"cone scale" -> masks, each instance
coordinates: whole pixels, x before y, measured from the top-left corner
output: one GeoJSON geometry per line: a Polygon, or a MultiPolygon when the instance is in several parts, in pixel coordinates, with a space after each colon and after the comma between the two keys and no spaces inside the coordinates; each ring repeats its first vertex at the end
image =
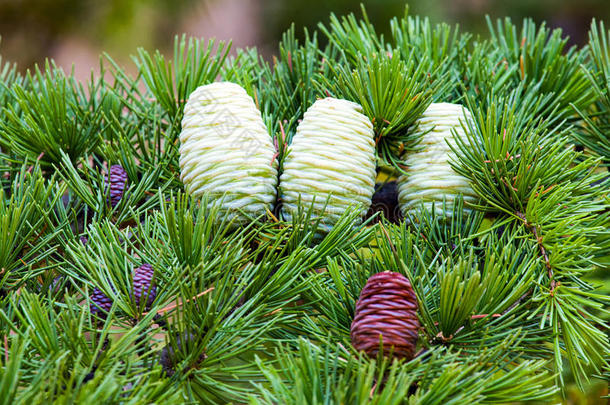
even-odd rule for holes
{"type": "Polygon", "coordinates": [[[330,98],[324,98],[316,101],[306,112],[287,151],[283,172],[280,179],[280,191],[283,217],[289,221],[297,211],[299,199],[305,211],[313,205],[314,214],[321,217],[324,229],[327,230],[334,226],[343,213],[349,208],[356,209],[364,216],[370,206],[375,184],[375,150],[373,129],[370,120],[361,113],[362,109],[358,104],[345,100],[330,98]]]}
{"type": "Polygon", "coordinates": [[[423,134],[421,149],[406,156],[404,163],[407,167],[407,174],[398,177],[400,207],[403,214],[411,213],[417,213],[423,206],[424,210],[431,211],[433,205],[437,214],[451,216],[453,205],[458,195],[462,194],[464,202],[471,203],[477,201],[477,196],[470,186],[468,180],[454,171],[449,162],[453,159],[453,153],[449,145],[455,146],[455,135],[464,139],[465,133],[461,125],[471,118],[470,112],[460,105],[447,103],[432,103],[415,124],[416,131],[423,134]],[[443,211],[443,200],[446,204],[446,211],[443,211]]]}
{"type": "Polygon", "coordinates": [[[188,193],[196,197],[208,196],[208,206],[219,206],[220,214],[244,223],[250,217],[256,217],[272,209],[276,198],[277,170],[276,149],[253,99],[237,84],[226,82],[218,82],[197,88],[189,97],[185,107],[180,138],[180,160],[181,178],[188,193]]]}

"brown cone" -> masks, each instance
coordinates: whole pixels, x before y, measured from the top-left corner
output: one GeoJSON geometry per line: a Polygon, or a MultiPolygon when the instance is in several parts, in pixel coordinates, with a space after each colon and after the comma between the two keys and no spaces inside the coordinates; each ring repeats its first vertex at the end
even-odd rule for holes
{"type": "Polygon", "coordinates": [[[380,347],[380,335],[382,338],[384,352],[388,353],[392,350],[395,357],[410,359],[414,356],[418,335],[419,322],[417,316],[417,299],[408,279],[399,273],[386,271],[371,276],[364,287],[356,304],[355,317],[351,326],[351,337],[352,345],[359,351],[363,351],[371,357],[376,357],[380,347]]]}

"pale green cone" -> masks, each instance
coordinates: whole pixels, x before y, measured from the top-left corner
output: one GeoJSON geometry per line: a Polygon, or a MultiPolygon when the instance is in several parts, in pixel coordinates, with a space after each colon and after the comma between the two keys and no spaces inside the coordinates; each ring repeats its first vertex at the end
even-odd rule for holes
{"type": "Polygon", "coordinates": [[[219,82],[199,87],[190,95],[185,107],[180,138],[180,160],[181,178],[188,193],[196,197],[202,197],[205,193],[210,200],[209,205],[219,205],[221,215],[227,215],[238,222],[245,221],[250,217],[256,217],[272,209],[276,198],[277,170],[276,150],[259,111],[251,98],[241,86],[227,82],[219,82]]]}
{"type": "Polygon", "coordinates": [[[322,218],[323,228],[328,231],[348,208],[359,210],[363,216],[370,206],[375,184],[375,153],[374,134],[371,121],[363,114],[360,105],[346,100],[326,98],[316,101],[306,112],[287,151],[283,172],[280,179],[280,193],[283,205],[282,216],[289,221],[297,211],[299,197],[304,210],[308,209],[314,201],[314,214],[322,218]]]}
{"type": "Polygon", "coordinates": [[[434,203],[436,214],[448,216],[452,214],[454,201],[460,193],[465,203],[477,201],[477,196],[470,186],[468,180],[454,171],[449,162],[453,159],[453,153],[448,144],[455,145],[455,140],[454,136],[465,137],[465,133],[461,123],[466,119],[471,120],[470,112],[461,105],[446,103],[432,103],[415,124],[415,131],[423,134],[420,150],[408,154],[405,158],[404,162],[407,167],[407,174],[398,177],[399,201],[401,210],[405,215],[412,210],[420,210],[423,202],[423,209],[430,211],[434,203]],[[447,202],[443,211],[443,201],[447,202]]]}

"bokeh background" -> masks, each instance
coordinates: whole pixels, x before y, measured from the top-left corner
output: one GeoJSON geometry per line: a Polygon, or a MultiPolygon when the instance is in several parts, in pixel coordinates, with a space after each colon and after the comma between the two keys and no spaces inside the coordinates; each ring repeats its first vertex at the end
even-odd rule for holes
{"type": "MultiPolygon", "coordinates": [[[[360,2],[348,0],[79,0],[0,0],[0,54],[6,60],[17,63],[19,70],[24,71],[50,57],[67,70],[73,67],[79,80],[86,78],[99,62],[99,55],[103,50],[129,69],[129,57],[139,46],[169,53],[174,35],[182,33],[205,38],[232,39],[234,47],[255,46],[268,58],[274,53],[281,34],[294,22],[300,34],[302,28],[315,29],[319,21],[328,21],[330,13],[344,14],[353,11],[360,14],[360,2]]],[[[575,45],[586,42],[587,30],[593,17],[610,22],[610,0],[410,0],[409,5],[410,13],[428,16],[435,22],[459,23],[462,30],[485,34],[486,28],[484,15],[489,14],[492,18],[507,16],[520,20],[527,15],[537,22],[546,21],[551,27],[562,27],[575,45]]],[[[404,13],[405,2],[401,0],[363,0],[369,16],[382,33],[390,18],[404,13]]]]}

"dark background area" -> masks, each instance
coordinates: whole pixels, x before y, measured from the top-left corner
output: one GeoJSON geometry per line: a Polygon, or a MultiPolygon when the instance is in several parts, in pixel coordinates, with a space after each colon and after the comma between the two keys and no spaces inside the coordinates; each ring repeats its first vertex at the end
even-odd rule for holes
{"type": "MultiPolygon", "coordinates": [[[[97,66],[99,54],[104,50],[124,64],[139,46],[169,52],[174,35],[182,33],[207,38],[234,39],[234,46],[257,46],[265,56],[273,54],[281,34],[294,22],[300,34],[303,27],[315,29],[319,21],[328,21],[330,13],[345,14],[352,11],[361,14],[359,1],[341,0],[135,0],[0,0],[0,53],[4,60],[15,62],[22,71],[44,61],[45,57],[52,57],[62,66],[69,69],[73,65],[78,77],[84,78],[97,66]]],[[[408,2],[410,13],[430,17],[433,22],[459,23],[462,30],[485,34],[486,28],[484,16],[488,14],[493,18],[509,16],[519,21],[527,15],[537,22],[546,21],[551,27],[562,27],[576,45],[585,43],[590,22],[593,17],[610,21],[610,2],[606,0],[413,0],[408,2]]],[[[388,32],[388,21],[394,16],[403,14],[406,2],[398,0],[363,0],[371,20],[380,32],[388,32]]]]}

